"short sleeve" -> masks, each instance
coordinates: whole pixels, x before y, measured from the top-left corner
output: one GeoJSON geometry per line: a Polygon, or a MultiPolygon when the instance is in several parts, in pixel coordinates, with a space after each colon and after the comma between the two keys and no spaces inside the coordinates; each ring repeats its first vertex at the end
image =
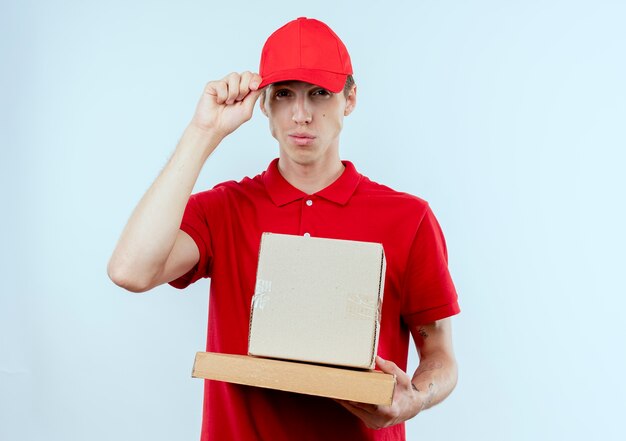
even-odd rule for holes
{"type": "Polygon", "coordinates": [[[215,189],[195,194],[190,196],[184,212],[180,227],[181,230],[185,232],[193,239],[197,246],[200,254],[199,261],[190,271],[178,278],[169,282],[171,286],[180,289],[184,288],[202,278],[210,277],[211,272],[213,252],[212,245],[212,233],[207,215],[210,211],[216,213],[220,211],[214,208],[218,198],[215,189]]]}
{"type": "Polygon", "coordinates": [[[402,290],[402,315],[405,322],[410,326],[425,324],[451,316],[460,312],[456,290],[449,272],[447,250],[443,233],[438,222],[428,205],[416,232],[411,248],[405,271],[402,290]]]}

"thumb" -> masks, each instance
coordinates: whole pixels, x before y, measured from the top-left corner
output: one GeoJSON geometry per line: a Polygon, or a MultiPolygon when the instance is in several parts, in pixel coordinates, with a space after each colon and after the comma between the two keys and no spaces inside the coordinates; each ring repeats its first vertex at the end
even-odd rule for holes
{"type": "Polygon", "coordinates": [[[248,111],[252,112],[253,109],[255,104],[259,97],[262,93],[263,89],[259,89],[261,90],[253,90],[251,91],[246,95],[242,101],[242,104],[248,111]]]}
{"type": "Polygon", "coordinates": [[[379,356],[376,356],[376,364],[383,372],[397,376],[404,373],[394,362],[386,360],[379,356]]]}
{"type": "Polygon", "coordinates": [[[386,360],[379,356],[377,356],[376,359],[377,366],[381,369],[382,372],[393,375],[395,379],[397,385],[405,387],[411,387],[411,380],[409,376],[402,369],[397,366],[394,362],[386,360]]]}

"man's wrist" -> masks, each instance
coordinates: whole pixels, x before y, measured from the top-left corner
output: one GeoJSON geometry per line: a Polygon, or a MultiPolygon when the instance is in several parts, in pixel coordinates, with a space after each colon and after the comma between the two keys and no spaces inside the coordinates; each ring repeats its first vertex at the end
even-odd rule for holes
{"type": "Polygon", "coordinates": [[[199,127],[192,122],[188,125],[183,134],[181,144],[193,146],[194,149],[198,149],[203,155],[204,159],[208,158],[208,157],[226,136],[213,129],[207,129],[199,127]]]}
{"type": "Polygon", "coordinates": [[[434,392],[434,384],[430,383],[426,388],[422,383],[419,388],[416,384],[412,382],[412,387],[416,395],[418,404],[417,409],[417,414],[424,410],[428,409],[431,405],[434,392]]]}

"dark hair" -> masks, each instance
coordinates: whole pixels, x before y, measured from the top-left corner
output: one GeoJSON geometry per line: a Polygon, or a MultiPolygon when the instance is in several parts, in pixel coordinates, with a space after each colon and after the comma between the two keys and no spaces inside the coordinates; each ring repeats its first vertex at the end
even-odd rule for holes
{"type": "Polygon", "coordinates": [[[355,83],[354,79],[352,75],[348,75],[343,89],[344,96],[347,98],[352,88],[355,84],[355,83]]]}

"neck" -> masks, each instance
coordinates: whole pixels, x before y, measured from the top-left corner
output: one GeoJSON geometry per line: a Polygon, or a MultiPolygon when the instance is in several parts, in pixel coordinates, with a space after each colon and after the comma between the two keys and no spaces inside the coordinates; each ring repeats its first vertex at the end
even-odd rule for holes
{"type": "Polygon", "coordinates": [[[281,155],[278,164],[278,168],[282,176],[294,187],[309,195],[318,192],[332,183],[343,173],[345,167],[338,156],[324,161],[317,161],[313,163],[308,163],[300,164],[290,160],[281,155]]]}

